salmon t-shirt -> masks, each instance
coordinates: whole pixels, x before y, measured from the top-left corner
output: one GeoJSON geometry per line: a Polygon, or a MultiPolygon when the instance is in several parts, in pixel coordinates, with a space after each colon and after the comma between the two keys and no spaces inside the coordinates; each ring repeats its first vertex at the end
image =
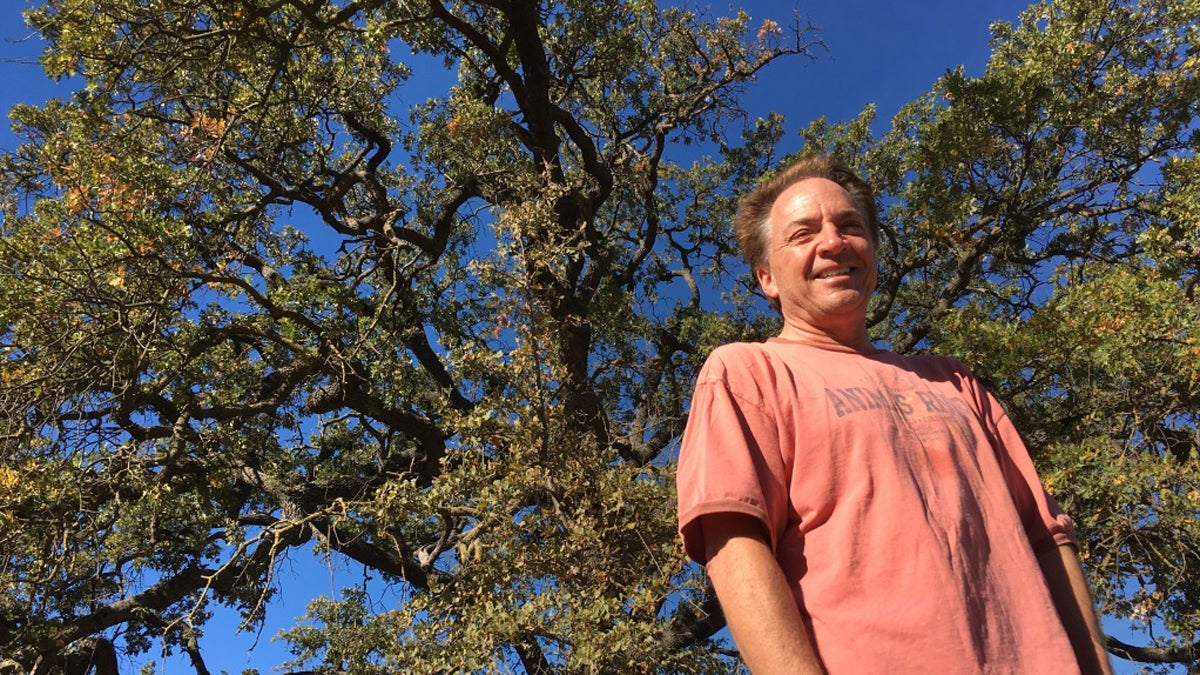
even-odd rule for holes
{"type": "Polygon", "coordinates": [[[699,521],[705,514],[738,512],[761,520],[828,672],[833,675],[883,673],[1042,673],[1059,675],[1080,672],[1035,556],[1075,540],[1071,522],[1041,485],[1026,449],[1004,411],[960,362],[945,357],[831,350],[773,338],[765,343],[735,343],[714,350],[699,375],[680,454],[677,477],[681,536],[689,556],[703,564],[705,547],[699,521]]]}

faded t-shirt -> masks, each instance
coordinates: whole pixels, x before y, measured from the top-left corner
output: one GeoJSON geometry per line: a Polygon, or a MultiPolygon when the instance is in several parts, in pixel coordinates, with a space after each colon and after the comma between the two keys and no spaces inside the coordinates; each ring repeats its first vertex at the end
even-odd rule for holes
{"type": "Polygon", "coordinates": [[[832,351],[773,338],[770,342],[729,344],[713,351],[699,376],[678,466],[680,529],[688,555],[703,563],[705,546],[697,519],[709,513],[738,512],[760,519],[806,619],[821,658],[832,675],[882,673],[1078,673],[1078,667],[1035,556],[1058,545],[1074,545],[1071,521],[1042,488],[1026,449],[1003,410],[959,362],[942,357],[832,351]]]}

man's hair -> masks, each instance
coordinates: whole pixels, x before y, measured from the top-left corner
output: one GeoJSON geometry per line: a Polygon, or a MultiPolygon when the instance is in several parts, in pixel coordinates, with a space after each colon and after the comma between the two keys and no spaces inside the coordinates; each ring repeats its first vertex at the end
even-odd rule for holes
{"type": "Polygon", "coordinates": [[[799,159],[784,167],[768,179],[762,182],[751,192],[740,199],[734,226],[742,254],[754,273],[767,265],[768,251],[771,232],[770,215],[774,203],[782,193],[794,184],[808,178],[825,178],[842,186],[851,196],[858,209],[866,220],[873,243],[878,247],[880,227],[873,188],[842,162],[826,156],[811,156],[799,159]]]}

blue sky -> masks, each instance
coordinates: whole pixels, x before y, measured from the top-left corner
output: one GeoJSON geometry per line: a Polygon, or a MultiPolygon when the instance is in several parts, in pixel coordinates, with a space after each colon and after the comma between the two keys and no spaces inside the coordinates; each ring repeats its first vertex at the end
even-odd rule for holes
{"type": "MultiPolygon", "coordinates": [[[[998,19],[1014,20],[1027,3],[1022,0],[923,0],[906,2],[882,0],[840,0],[834,2],[800,1],[794,6],[818,28],[829,49],[812,62],[801,59],[780,62],[765,70],[748,94],[752,111],[762,113],[773,109],[786,115],[794,128],[823,115],[834,121],[853,118],[869,102],[877,103],[880,120],[886,121],[900,106],[928,90],[936,78],[955,65],[965,65],[969,74],[981,74],[989,52],[989,23],[998,19]]],[[[35,60],[41,49],[21,20],[21,11],[35,3],[30,0],[10,0],[0,5],[0,68],[5,86],[0,87],[0,108],[7,112],[14,103],[40,103],[51,97],[69,95],[69,85],[48,82],[35,60]]],[[[743,7],[755,20],[771,18],[783,23],[791,17],[793,4],[785,1],[751,0],[738,3],[713,2],[710,6],[714,14],[730,14],[743,7]]],[[[0,132],[0,147],[11,148],[13,141],[6,124],[0,132]]]]}
{"type": "MultiPolygon", "coordinates": [[[[854,118],[868,102],[876,104],[880,131],[902,105],[925,93],[944,71],[962,64],[970,76],[982,74],[990,50],[988,25],[995,20],[1014,20],[1027,3],[1021,0],[839,0],[827,3],[811,0],[794,5],[818,29],[828,51],[817,51],[815,61],[795,59],[771,65],[748,91],[747,104],[752,114],[761,115],[773,110],[786,116],[791,131],[822,115],[835,122],[854,118]]],[[[269,624],[260,635],[233,636],[235,623],[220,615],[202,642],[210,670],[238,673],[244,668],[257,667],[266,673],[287,656],[269,638],[300,615],[308,598],[324,593],[335,594],[340,587],[364,583],[360,572],[296,558],[293,567],[284,566],[279,580],[286,600],[271,607],[269,624]]],[[[20,14],[31,3],[27,0],[8,1],[0,5],[0,68],[5,86],[0,87],[0,108],[7,112],[15,103],[42,103],[51,97],[69,97],[70,85],[48,82],[35,61],[41,48],[24,26],[20,14]]],[[[743,7],[756,20],[771,18],[784,24],[791,16],[793,3],[759,0],[736,3],[711,3],[714,14],[729,14],[743,7]]],[[[184,661],[172,660],[160,665],[159,673],[194,673],[184,661]]],[[[14,140],[5,123],[0,130],[0,148],[12,149],[14,140]]],[[[1138,673],[1134,666],[1118,661],[1118,673],[1138,673]]],[[[780,151],[794,151],[795,135],[789,135],[780,151]]],[[[137,666],[123,662],[122,672],[136,672],[137,666]]]]}

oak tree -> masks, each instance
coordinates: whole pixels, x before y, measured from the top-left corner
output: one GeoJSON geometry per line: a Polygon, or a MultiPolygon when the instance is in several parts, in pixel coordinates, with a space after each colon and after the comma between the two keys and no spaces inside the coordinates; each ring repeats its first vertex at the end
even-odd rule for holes
{"type": "MultiPolygon", "coordinates": [[[[810,49],[808,27],[704,15],[643,0],[420,0],[51,0],[26,13],[49,46],[42,61],[49,75],[83,82],[71,100],[16,108],[11,116],[25,143],[4,158],[3,261],[0,271],[0,580],[0,655],[4,672],[82,672],[115,652],[136,655],[160,644],[188,655],[198,673],[208,672],[198,641],[215,607],[230,607],[252,631],[287,587],[276,575],[289,556],[326,554],[358,564],[387,586],[388,605],[356,588],[312,602],[307,620],[288,632],[298,667],[325,672],[716,672],[733,667],[729,652],[709,639],[720,626],[697,569],[686,566],[674,534],[671,452],[684,421],[691,376],[708,348],[756,326],[715,296],[731,251],[725,226],[730,184],[765,169],[763,156],[735,152],[746,118],[738,106],[741,87],[771,61],[810,49]],[[695,144],[729,156],[685,165],[678,149],[695,144]]],[[[746,145],[771,145],[779,129],[749,127],[746,145]]]]}
{"type": "MultiPolygon", "coordinates": [[[[311,603],[308,620],[286,633],[301,667],[323,672],[733,672],[737,666],[699,569],[685,563],[674,533],[672,459],[695,370],[714,344],[769,335],[777,325],[733,249],[728,224],[733,198],[780,158],[783,119],[745,120],[738,105],[743,85],[777,58],[807,54],[815,37],[802,26],[715,18],[642,0],[588,2],[316,0],[53,0],[28,13],[50,46],[43,61],[51,77],[78,76],[85,84],[71,100],[17,108],[12,119],[27,142],[3,159],[3,253],[0,264],[0,580],[0,670],[46,673],[116,668],[115,652],[137,654],[160,642],[189,655],[198,674],[207,671],[197,642],[215,605],[232,606],[252,629],[287,588],[275,575],[289,556],[329,553],[361,564],[391,589],[385,602],[356,587],[311,603]]],[[[1034,452],[1049,488],[1076,518],[1086,564],[1105,614],[1149,631],[1143,644],[1109,643],[1115,655],[1161,664],[1197,662],[1200,348],[1197,336],[1200,12],[1195,0],[1056,0],[994,27],[993,58],[981,78],[951,70],[876,139],[870,108],[856,121],[807,125],[801,151],[840,153],[878,183],[886,213],[882,279],[870,320],[874,336],[899,351],[935,350],[963,358],[1001,398],[1034,452]]]]}

